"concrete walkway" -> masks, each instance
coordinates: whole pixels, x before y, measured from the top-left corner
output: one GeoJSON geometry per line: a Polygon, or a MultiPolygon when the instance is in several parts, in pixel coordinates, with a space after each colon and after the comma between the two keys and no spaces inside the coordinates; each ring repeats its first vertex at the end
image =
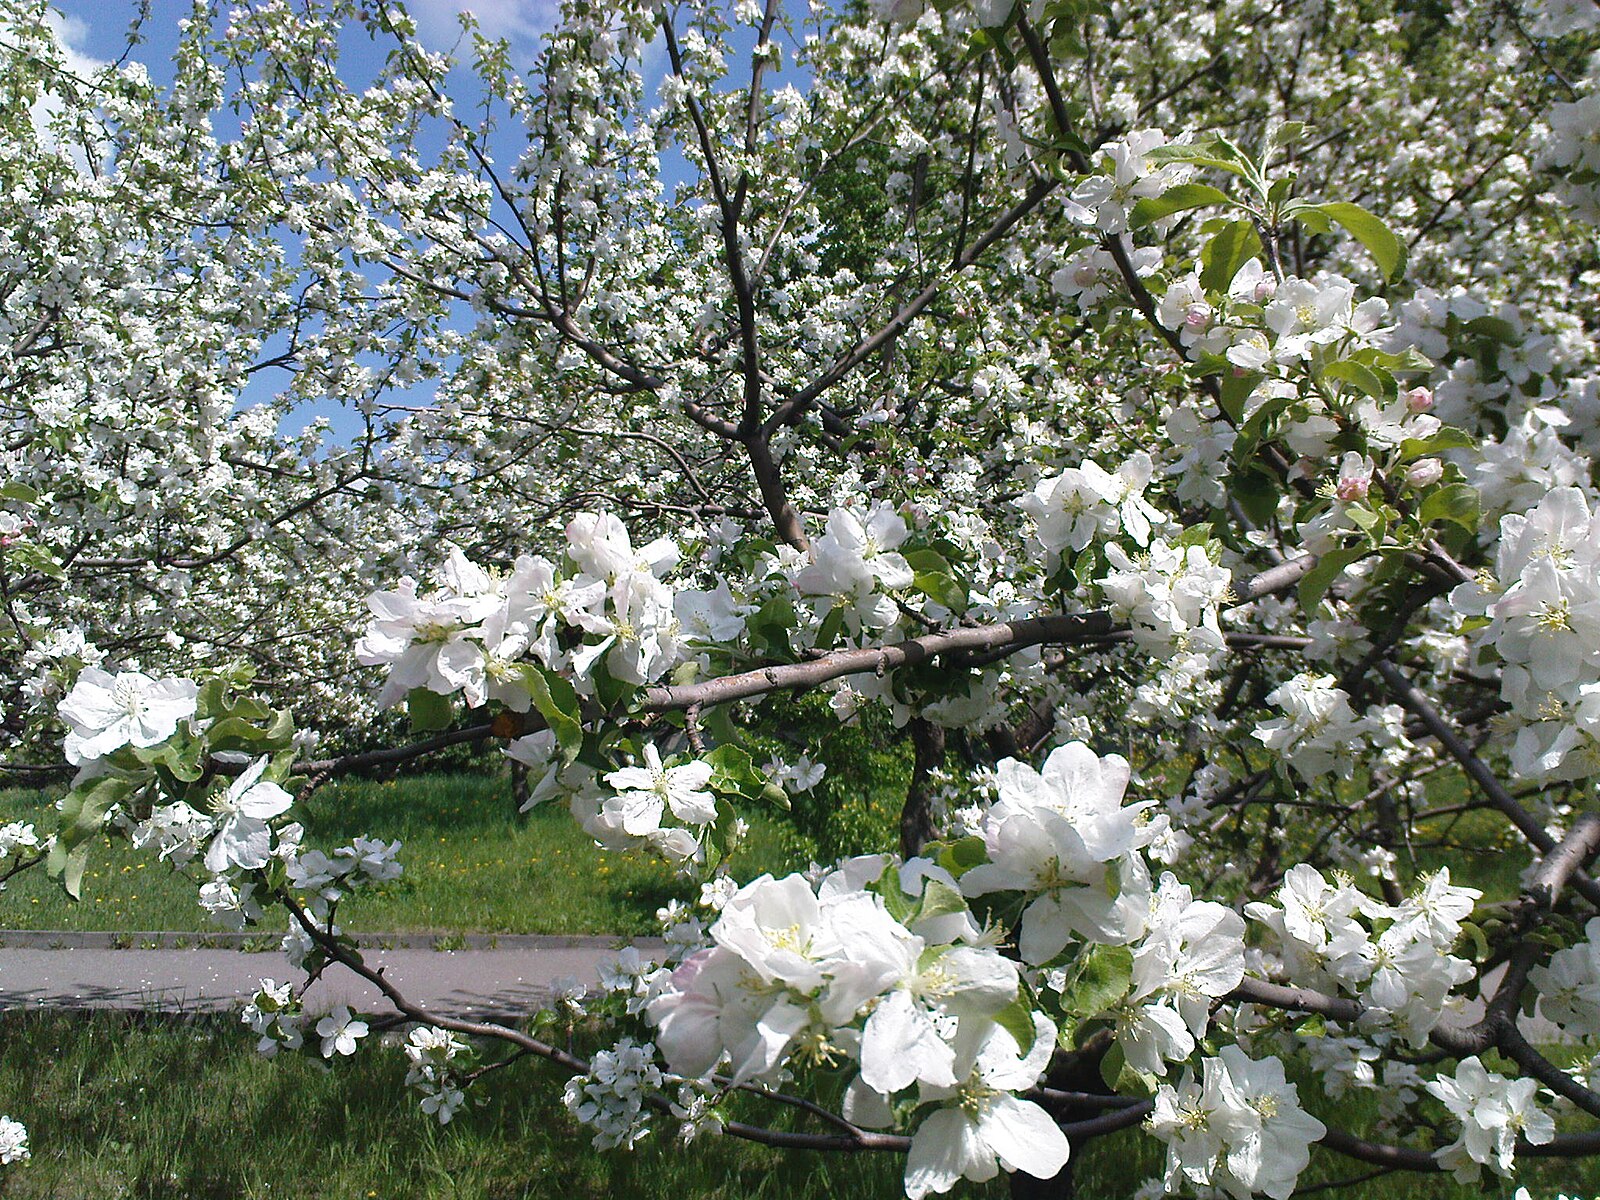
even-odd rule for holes
{"type": "MultiPolygon", "coordinates": [[[[31,1007],[148,1010],[179,1013],[236,1011],[267,976],[280,982],[297,977],[279,952],[256,953],[215,943],[229,940],[205,936],[205,948],[171,948],[178,935],[21,934],[0,932],[0,1010],[31,1007]],[[165,948],[137,948],[164,942],[165,948]]],[[[379,968],[409,999],[439,1013],[459,1017],[516,1017],[544,1004],[554,981],[568,975],[591,987],[597,982],[600,964],[615,956],[619,938],[537,937],[471,938],[466,949],[433,950],[434,938],[362,938],[366,964],[379,968]]],[[[306,992],[305,1010],[318,1014],[341,1004],[380,1015],[390,1008],[377,989],[346,968],[335,965],[306,992]]],[[[639,941],[641,952],[659,951],[660,942],[639,941]]]]}
{"type": "MultiPolygon", "coordinates": [[[[0,932],[0,1011],[19,1007],[88,1008],[185,1013],[237,1011],[256,990],[260,979],[297,980],[280,952],[250,952],[268,941],[258,935],[145,933],[0,932]]],[[[363,935],[358,938],[368,966],[379,967],[407,998],[445,1016],[511,1019],[544,1005],[554,981],[569,976],[590,987],[597,983],[600,964],[614,958],[624,938],[538,935],[473,935],[446,939],[437,935],[363,935]]],[[[377,989],[345,967],[335,965],[305,993],[305,1010],[317,1015],[339,1005],[379,1015],[391,1009],[377,989]]],[[[1523,1016],[1518,1026],[1534,1044],[1552,1044],[1567,1040],[1549,1021],[1523,1016]]],[[[664,944],[652,938],[632,941],[645,955],[660,958],[664,944]]],[[[1470,1001],[1458,1020],[1469,1024],[1483,1015],[1483,1001],[1470,1001]]],[[[1485,993],[1492,996],[1505,972],[1500,966],[1485,975],[1485,993]]]]}

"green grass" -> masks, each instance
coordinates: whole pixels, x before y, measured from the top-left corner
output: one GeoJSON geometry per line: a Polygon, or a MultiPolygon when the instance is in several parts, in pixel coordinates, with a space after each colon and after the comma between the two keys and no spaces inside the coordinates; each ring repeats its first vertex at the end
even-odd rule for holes
{"type": "MultiPolygon", "coordinates": [[[[330,851],[358,834],[401,839],[404,876],[379,892],[360,896],[340,911],[340,923],[349,930],[374,932],[640,934],[657,932],[654,914],[659,905],[694,890],[660,860],[644,852],[599,851],[562,807],[545,806],[519,817],[505,777],[448,774],[389,782],[343,781],[321,787],[296,814],[308,828],[308,841],[330,851]]],[[[149,855],[115,839],[97,847],[85,876],[82,901],[74,903],[37,868],[17,877],[0,897],[0,928],[25,929],[206,931],[213,928],[196,900],[196,884],[149,855]]],[[[786,870],[778,824],[756,812],[741,875],[786,870]]],[[[0,821],[38,819],[49,800],[34,792],[0,792],[0,821]]]]}
{"type": "Polygon", "coordinates": [[[29,1125],[33,1159],[19,1168],[0,1168],[0,1197],[75,1200],[250,1200],[273,1197],[319,1200],[442,1198],[465,1200],[686,1196],[739,1200],[894,1195],[901,1163],[887,1156],[821,1159],[787,1154],[733,1139],[716,1139],[689,1152],[653,1137],[639,1153],[597,1154],[558,1102],[562,1075],[545,1064],[519,1063],[487,1080],[482,1091],[491,1100],[440,1129],[401,1087],[405,1064],[399,1050],[371,1047],[330,1071],[299,1057],[269,1062],[255,1055],[233,1021],[184,1024],[124,1017],[11,1013],[0,1019],[0,1109],[29,1125]]]}
{"type": "MultiPolygon", "coordinates": [[[[890,1200],[899,1194],[903,1160],[893,1155],[840,1156],[778,1151],[733,1139],[713,1139],[686,1149],[654,1136],[636,1153],[596,1153],[559,1104],[560,1073],[544,1063],[520,1062],[484,1081],[485,1106],[468,1108],[448,1127],[440,1128],[399,1088],[404,1069],[399,1051],[371,1045],[329,1071],[303,1058],[259,1059],[234,1021],[180,1022],[130,1016],[15,1013],[0,1015],[0,1111],[24,1121],[31,1131],[33,1160],[0,1173],[0,1196],[12,1200],[139,1198],[143,1200],[237,1200],[289,1196],[305,1200],[516,1200],[686,1196],[709,1200],[809,1200],[832,1197],[890,1200]]],[[[1164,1150],[1136,1130],[1074,1148],[1078,1200],[1122,1200],[1160,1167],[1164,1150]]],[[[1446,1177],[1394,1174],[1334,1193],[1348,1200],[1509,1200],[1515,1188],[1499,1180],[1465,1187],[1446,1177]]],[[[1597,1164],[1528,1162],[1520,1179],[1535,1200],[1600,1192],[1597,1164]]],[[[1364,1174],[1361,1165],[1318,1151],[1302,1180],[1302,1190],[1364,1174]]],[[[998,1200],[1008,1189],[999,1181],[984,1187],[959,1185],[956,1196],[998,1200]]],[[[735,1114],[741,1119],[770,1122],[772,1108],[751,1099],[735,1114]]],[[[1344,1103],[1335,1112],[1356,1129],[1366,1128],[1363,1105],[1344,1103]]]]}

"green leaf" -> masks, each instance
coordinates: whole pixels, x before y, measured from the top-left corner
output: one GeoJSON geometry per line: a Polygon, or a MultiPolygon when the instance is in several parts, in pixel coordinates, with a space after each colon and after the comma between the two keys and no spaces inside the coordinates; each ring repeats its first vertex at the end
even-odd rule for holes
{"type": "Polygon", "coordinates": [[[1020,993],[1015,1000],[995,1014],[994,1020],[1010,1034],[1017,1043],[1020,1055],[1025,1057],[1033,1046],[1037,1032],[1035,1027],[1031,1008],[1020,993]]]}
{"type": "Polygon", "coordinates": [[[584,744],[579,700],[571,683],[559,674],[534,664],[524,664],[524,672],[533,704],[555,735],[565,763],[571,764],[584,744]]]}
{"type": "Polygon", "coordinates": [[[937,859],[938,863],[958,879],[969,870],[988,861],[987,847],[983,839],[975,835],[971,835],[947,844],[940,850],[937,859]]]}
{"type": "Polygon", "coordinates": [[[72,899],[80,898],[81,880],[92,841],[100,832],[111,809],[133,792],[134,782],[121,777],[103,776],[73,788],[60,802],[58,831],[46,863],[47,874],[61,882],[72,899]]]}
{"type": "Polygon", "coordinates": [[[81,900],[81,884],[88,860],[90,847],[90,842],[83,842],[63,852],[59,870],[55,864],[55,848],[52,849],[51,862],[47,864],[47,868],[58,877],[69,896],[74,900],[81,900]]]}
{"type": "Polygon", "coordinates": [[[454,718],[454,707],[449,697],[443,696],[424,688],[417,688],[408,693],[406,703],[411,727],[414,732],[435,732],[448,728],[454,718]]]}
{"type": "Polygon", "coordinates": [[[926,879],[918,919],[928,919],[968,911],[966,901],[960,893],[937,879],[926,879]]]}
{"type": "Polygon", "coordinates": [[[788,595],[778,595],[769,600],[754,614],[747,619],[746,626],[753,648],[786,659],[793,659],[794,653],[789,638],[789,631],[797,626],[796,612],[792,601],[788,595]]]}
{"type": "Polygon", "coordinates": [[[1241,267],[1250,260],[1262,256],[1263,247],[1253,223],[1246,218],[1227,222],[1206,244],[1201,253],[1202,268],[1199,277],[1202,287],[1211,292],[1224,293],[1241,267]]]}
{"type": "Polygon", "coordinates": [[[185,739],[173,738],[156,746],[147,748],[134,747],[131,751],[134,757],[143,764],[165,768],[175,778],[185,783],[193,782],[201,778],[203,771],[200,761],[201,744],[185,739]]]}
{"type": "Polygon", "coordinates": [[[1102,1078],[1110,1089],[1118,1095],[1129,1097],[1147,1098],[1155,1094],[1158,1082],[1154,1076],[1138,1071],[1126,1062],[1124,1051],[1119,1043],[1113,1042],[1101,1061],[1100,1068],[1102,1078]]]}
{"type": "Polygon", "coordinates": [[[1184,183],[1169,189],[1158,197],[1147,197],[1137,202],[1129,218],[1129,229],[1137,230],[1174,214],[1210,205],[1234,205],[1233,200],[1218,188],[1201,183],[1184,183]]]}
{"type": "Polygon", "coordinates": [[[1403,441],[1400,448],[1401,461],[1410,461],[1420,457],[1434,455],[1450,449],[1471,447],[1477,444],[1476,439],[1465,431],[1451,426],[1443,426],[1433,435],[1425,439],[1408,438],[1403,441]]]}
{"type": "Polygon", "coordinates": [[[1463,327],[1469,332],[1508,345],[1514,345],[1520,340],[1515,325],[1501,318],[1485,315],[1466,321],[1463,327]]]}
{"type": "Polygon", "coordinates": [[[0,486],[0,498],[31,504],[37,503],[40,494],[33,488],[18,481],[11,481],[0,486]]]}
{"type": "Polygon", "coordinates": [[[831,609],[819,628],[816,640],[816,647],[821,650],[828,650],[835,646],[843,630],[847,609],[845,605],[839,604],[831,609]]]}
{"type": "Polygon", "coordinates": [[[1414,374],[1431,370],[1434,363],[1411,346],[1399,353],[1391,353],[1368,347],[1354,352],[1351,357],[1369,365],[1380,366],[1393,373],[1401,373],[1414,374]]]}
{"type": "Polygon", "coordinates": [[[1063,1010],[1081,1018],[1096,1016],[1122,1000],[1129,992],[1132,982],[1133,955],[1127,946],[1096,945],[1081,953],[1071,969],[1061,992],[1063,1010]]]}
{"type": "Polygon", "coordinates": [[[1219,379],[1219,403],[1223,411],[1233,424],[1237,426],[1244,421],[1245,405],[1264,377],[1262,373],[1247,371],[1241,374],[1226,373],[1219,379]]]}
{"type": "Polygon", "coordinates": [[[891,917],[903,924],[912,919],[916,909],[916,902],[906,894],[901,884],[898,867],[891,865],[884,872],[869,888],[880,896],[891,917]]]}
{"type": "Polygon", "coordinates": [[[1298,587],[1299,602],[1302,610],[1309,614],[1317,605],[1330,587],[1343,573],[1347,566],[1365,556],[1370,551],[1366,545],[1332,549],[1324,553],[1316,564],[1301,580],[1298,587]]]}
{"type": "Polygon", "coordinates": [[[1100,1060],[1100,1069],[1101,1077],[1107,1087],[1116,1093],[1120,1079],[1126,1068],[1125,1054],[1120,1044],[1114,1041],[1100,1060]]]}
{"type": "Polygon", "coordinates": [[[1230,483],[1230,489],[1249,518],[1258,525],[1268,523],[1276,513],[1280,492],[1276,480],[1258,471],[1247,470],[1234,473],[1230,483]]]}
{"type": "Polygon", "coordinates": [[[1319,1014],[1313,1014],[1294,1026],[1294,1032],[1299,1037],[1321,1037],[1326,1035],[1326,1019],[1319,1014]]]}
{"type": "Polygon", "coordinates": [[[1266,140],[1266,145],[1269,150],[1288,145],[1300,139],[1305,133],[1307,128],[1306,123],[1299,121],[1285,121],[1272,127],[1266,140]]]}
{"type": "Polygon", "coordinates": [[[1196,138],[1189,142],[1170,144],[1152,149],[1145,154],[1146,161],[1153,165],[1175,162],[1187,162],[1222,170],[1245,179],[1260,190],[1261,180],[1259,171],[1241,149],[1225,137],[1214,134],[1196,138]]]}
{"type": "Polygon", "coordinates": [[[1466,483],[1454,483],[1439,488],[1424,499],[1419,510],[1419,519],[1423,525],[1430,525],[1437,521],[1450,521],[1469,530],[1476,530],[1479,523],[1479,500],[1477,490],[1466,483]]]}
{"type": "MultiPolygon", "coordinates": [[[[709,786],[720,793],[736,795],[748,800],[774,802],[767,792],[773,786],[764,773],[756,767],[750,754],[740,746],[729,742],[715,747],[700,759],[713,767],[713,774],[709,786]]],[[[787,796],[781,801],[787,807],[787,796]]]]}
{"type": "Polygon", "coordinates": [[[1385,511],[1377,511],[1360,504],[1351,504],[1346,507],[1345,511],[1355,525],[1363,531],[1367,538],[1369,548],[1374,549],[1381,545],[1388,528],[1388,516],[1385,511]]]}
{"type": "Polygon", "coordinates": [[[10,552],[14,560],[21,566],[52,579],[63,580],[67,579],[67,574],[56,559],[47,550],[40,546],[24,542],[11,547],[10,552]]]}
{"type": "Polygon", "coordinates": [[[294,732],[293,715],[285,710],[274,713],[272,724],[265,726],[238,716],[227,716],[216,721],[204,731],[204,742],[209,750],[242,750],[258,753],[269,752],[291,744],[294,732]]]}
{"type": "Polygon", "coordinates": [[[1393,398],[1397,393],[1397,384],[1393,377],[1357,362],[1348,360],[1340,360],[1327,364],[1320,373],[1322,378],[1335,380],[1352,386],[1373,399],[1382,400],[1393,398]]]}
{"type": "Polygon", "coordinates": [[[967,589],[955,579],[954,572],[946,558],[932,549],[921,548],[907,551],[904,556],[914,572],[913,588],[937,603],[953,610],[965,609],[968,600],[967,589]]]}
{"type": "Polygon", "coordinates": [[[925,596],[946,608],[958,612],[964,610],[968,602],[968,594],[966,588],[950,575],[942,575],[917,572],[914,578],[914,587],[925,596]]]}
{"type": "Polygon", "coordinates": [[[1331,202],[1314,205],[1292,206],[1285,211],[1313,228],[1319,223],[1306,220],[1305,213],[1317,213],[1336,222],[1360,242],[1373,256],[1385,278],[1395,278],[1404,267],[1406,256],[1405,247],[1383,221],[1359,205],[1346,202],[1331,202]]]}

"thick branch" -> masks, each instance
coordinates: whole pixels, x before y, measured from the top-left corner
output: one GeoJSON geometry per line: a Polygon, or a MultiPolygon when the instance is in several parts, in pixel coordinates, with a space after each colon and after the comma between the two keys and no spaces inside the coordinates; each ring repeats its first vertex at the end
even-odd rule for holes
{"type": "MultiPolygon", "coordinates": [[[[1493,806],[1500,810],[1535,848],[1547,856],[1557,845],[1536,818],[1518,802],[1460,735],[1451,727],[1423,693],[1411,683],[1393,663],[1383,660],[1374,665],[1401,704],[1416,716],[1427,730],[1463,768],[1479,787],[1493,806]]],[[[1600,907],[1600,885],[1574,868],[1571,882],[1590,903],[1600,907]]]]}

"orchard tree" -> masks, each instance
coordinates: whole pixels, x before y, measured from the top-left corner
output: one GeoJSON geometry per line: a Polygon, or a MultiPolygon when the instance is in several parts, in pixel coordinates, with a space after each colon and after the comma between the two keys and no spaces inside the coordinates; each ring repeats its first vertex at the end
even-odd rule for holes
{"type": "MultiPolygon", "coordinates": [[[[0,123],[9,210],[0,275],[6,432],[0,564],[8,771],[72,780],[53,823],[0,828],[0,875],[44,864],[74,895],[100,835],[125,836],[188,874],[219,924],[288,919],[285,953],[306,980],[337,965],[368,979],[412,1030],[405,1050],[424,1111],[448,1122],[481,1072],[530,1053],[566,1070],[565,1103],[601,1149],[722,1133],[801,1149],[900,1153],[911,1200],[1007,1172],[1066,1190],[1075,1146],[1135,1126],[1166,1145],[1165,1190],[1290,1196],[1315,1147],[1381,1169],[1513,1177],[1525,1158],[1600,1153],[1600,810],[1600,518],[1591,456],[1600,426],[1594,299],[1600,171],[1600,10],[1593,2],[1420,4],[883,3],[865,7],[572,2],[530,63],[465,20],[454,56],[429,49],[398,6],[271,2],[194,8],[164,87],[131,62],[75,74],[42,8],[6,3],[0,123]],[[356,893],[400,874],[398,842],[312,847],[294,810],[322,780],[494,743],[606,848],[650,846],[684,874],[659,961],[625,950],[594,997],[571,992],[515,1025],[446,1019],[403,995],[337,925],[356,893]],[[816,715],[893,724],[911,767],[897,839],[781,878],[740,873],[745,810],[873,786],[830,771],[828,738],[768,755],[816,715]],[[348,406],[360,436],[282,435],[279,423],[312,402],[348,406]],[[1485,894],[1467,830],[1527,867],[1515,893],[1485,894]],[[737,1092],[815,1121],[798,1133],[734,1120],[737,1092]],[[1339,1128],[1330,1100],[1369,1095],[1371,1128],[1339,1128]],[[355,39],[381,45],[385,65],[364,81],[348,65],[355,39]],[[1568,1069],[1545,1053],[1552,1038],[1584,1048],[1568,1069]]],[[[306,1016],[299,985],[267,980],[244,1014],[264,1051],[348,1057],[371,1027],[348,1010],[306,1016]]]]}

